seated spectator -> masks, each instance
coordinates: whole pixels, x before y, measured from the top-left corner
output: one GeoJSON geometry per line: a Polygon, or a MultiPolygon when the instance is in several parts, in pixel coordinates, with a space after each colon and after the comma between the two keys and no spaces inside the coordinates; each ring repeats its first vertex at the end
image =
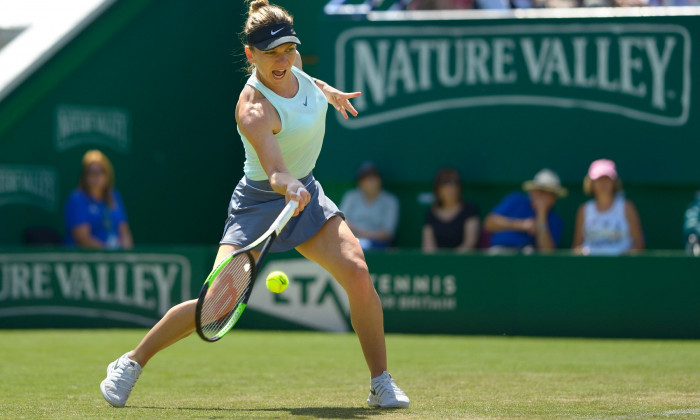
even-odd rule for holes
{"type": "Polygon", "coordinates": [[[443,168],[436,175],[433,186],[434,202],[427,215],[422,231],[422,251],[427,252],[434,252],[439,249],[449,249],[461,252],[471,250],[475,248],[479,239],[480,227],[479,211],[476,206],[465,201],[462,197],[462,183],[458,172],[451,168],[443,168]]]}
{"type": "Polygon", "coordinates": [[[349,226],[360,242],[363,249],[384,249],[391,245],[396,231],[399,213],[399,203],[395,196],[382,189],[382,179],[377,167],[372,162],[366,162],[359,168],[356,180],[358,188],[348,191],[342,198],[340,208],[344,215],[349,226]]]}
{"type": "Polygon", "coordinates": [[[66,245],[75,245],[88,249],[129,249],[133,247],[133,241],[124,206],[120,195],[114,188],[114,172],[110,161],[103,153],[97,150],[89,150],[82,159],[82,169],[78,188],[72,192],[67,201],[65,209],[66,234],[66,245]]]}
{"type": "Polygon", "coordinates": [[[407,2],[406,9],[409,10],[433,10],[456,9],[474,9],[474,0],[413,0],[407,2]]]}
{"type": "Polygon", "coordinates": [[[561,186],[559,176],[549,169],[543,169],[535,175],[534,179],[523,184],[523,188],[528,194],[517,192],[512,193],[505,197],[491,212],[484,221],[484,228],[491,233],[490,244],[494,250],[519,250],[528,251],[534,248],[541,251],[556,249],[559,245],[563,228],[563,221],[553,210],[554,205],[558,198],[566,196],[569,192],[561,186]]]}
{"type": "Polygon", "coordinates": [[[686,252],[695,256],[700,256],[700,191],[698,191],[694,200],[687,208],[684,215],[683,233],[684,235],[686,246],[686,252]]]}
{"type": "Polygon", "coordinates": [[[577,212],[573,244],[573,248],[585,255],[617,255],[626,253],[632,250],[644,250],[644,240],[639,216],[635,207],[630,201],[625,199],[622,189],[622,185],[617,173],[615,163],[606,159],[600,159],[591,163],[587,175],[584,179],[583,188],[585,194],[592,195],[593,199],[581,205],[577,212]]]}

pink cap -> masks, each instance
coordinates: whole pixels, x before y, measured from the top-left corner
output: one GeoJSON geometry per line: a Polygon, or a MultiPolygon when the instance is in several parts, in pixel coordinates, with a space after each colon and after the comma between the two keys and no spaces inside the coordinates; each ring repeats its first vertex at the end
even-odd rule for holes
{"type": "Polygon", "coordinates": [[[604,176],[607,176],[614,180],[617,179],[617,173],[615,164],[613,161],[606,159],[600,159],[591,163],[588,172],[588,176],[591,180],[595,180],[604,176]]]}

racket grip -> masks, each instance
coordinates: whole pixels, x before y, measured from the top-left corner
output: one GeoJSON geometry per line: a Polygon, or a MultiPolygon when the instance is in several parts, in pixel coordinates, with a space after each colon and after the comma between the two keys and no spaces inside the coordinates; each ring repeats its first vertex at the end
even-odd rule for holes
{"type": "MultiPolygon", "coordinates": [[[[279,234],[280,232],[291,218],[294,213],[298,207],[299,204],[298,201],[290,200],[277,218],[273,223],[273,227],[275,232],[279,234]]],[[[297,195],[300,195],[300,192],[305,189],[301,186],[297,191],[297,195]]]]}

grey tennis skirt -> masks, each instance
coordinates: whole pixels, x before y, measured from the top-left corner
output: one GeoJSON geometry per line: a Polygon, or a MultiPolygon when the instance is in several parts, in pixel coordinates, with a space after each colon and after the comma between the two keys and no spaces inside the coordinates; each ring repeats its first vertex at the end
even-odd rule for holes
{"type": "MultiPolygon", "coordinates": [[[[243,247],[260,237],[270,226],[285,206],[285,197],[272,189],[268,181],[254,181],[244,176],[237,185],[232,195],[228,210],[228,216],[220,244],[229,244],[243,247]]],[[[333,201],[326,196],[319,182],[315,180],[312,173],[300,180],[311,195],[311,200],[299,215],[291,219],[272,244],[270,252],[283,252],[299,246],[316,234],[327,221],[335,215],[344,216],[333,201]]],[[[255,249],[259,250],[261,245],[255,249]]]]}

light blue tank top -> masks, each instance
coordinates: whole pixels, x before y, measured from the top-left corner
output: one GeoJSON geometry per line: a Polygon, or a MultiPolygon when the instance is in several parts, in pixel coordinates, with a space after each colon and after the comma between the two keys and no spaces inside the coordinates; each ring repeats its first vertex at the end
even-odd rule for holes
{"type": "Polygon", "coordinates": [[[632,246],[632,240],[625,212],[625,199],[622,193],[617,195],[611,208],[602,212],[598,210],[594,200],[589,200],[584,206],[583,241],[582,247],[585,252],[591,255],[618,255],[629,251],[632,246]]]}
{"type": "MultiPolygon", "coordinates": [[[[255,70],[246,83],[261,92],[265,97],[276,109],[281,119],[281,130],[275,136],[279,144],[284,161],[292,176],[299,179],[309,174],[313,169],[320,153],[325,132],[325,118],[328,105],[325,95],[309,76],[301,70],[292,65],[292,74],[296,76],[299,83],[298,93],[292,98],[285,98],[276,94],[257,79],[255,70]]],[[[268,176],[263,169],[255,149],[238,128],[238,132],[241,137],[244,146],[246,158],[244,165],[244,173],[249,179],[257,181],[267,180],[268,176]]]]}

